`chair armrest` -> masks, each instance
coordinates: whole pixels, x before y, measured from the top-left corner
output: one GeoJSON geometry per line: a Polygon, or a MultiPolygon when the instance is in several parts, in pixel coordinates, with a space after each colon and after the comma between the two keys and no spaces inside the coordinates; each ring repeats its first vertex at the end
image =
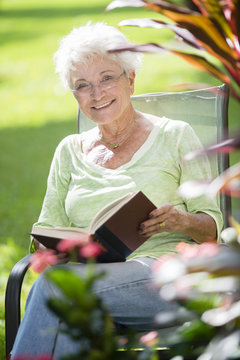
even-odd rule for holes
{"type": "Polygon", "coordinates": [[[6,358],[7,358],[13,346],[18,329],[21,319],[21,289],[24,277],[27,270],[30,264],[31,254],[29,254],[23,258],[17,263],[14,266],[9,276],[6,289],[5,298],[5,328],[6,350],[6,358]]]}

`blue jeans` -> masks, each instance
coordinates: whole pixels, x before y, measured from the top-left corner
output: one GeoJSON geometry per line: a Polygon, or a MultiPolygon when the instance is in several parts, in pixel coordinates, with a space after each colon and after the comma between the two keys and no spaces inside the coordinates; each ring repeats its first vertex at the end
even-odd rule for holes
{"type": "MultiPolygon", "coordinates": [[[[111,315],[117,323],[127,326],[134,327],[140,330],[146,331],[152,329],[154,325],[154,318],[157,313],[175,309],[177,305],[173,303],[168,303],[160,299],[158,292],[151,283],[151,265],[155,259],[147,258],[139,258],[126,262],[118,263],[96,264],[96,271],[105,271],[107,275],[96,283],[95,291],[108,308],[111,315]]],[[[58,333],[59,320],[48,308],[46,304],[47,299],[56,294],[56,290],[51,282],[47,281],[45,276],[41,274],[34,284],[27,299],[25,314],[19,328],[18,332],[12,352],[11,358],[25,354],[32,355],[37,355],[43,353],[54,354],[54,358],[57,359],[63,355],[74,351],[76,345],[65,335],[58,333]]],[[[60,266],[70,267],[80,275],[84,273],[86,265],[80,264],[62,265],[60,266]]]]}

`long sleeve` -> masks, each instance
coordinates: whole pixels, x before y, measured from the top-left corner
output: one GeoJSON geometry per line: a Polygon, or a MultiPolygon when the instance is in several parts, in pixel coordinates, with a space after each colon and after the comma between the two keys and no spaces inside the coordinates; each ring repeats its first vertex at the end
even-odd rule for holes
{"type": "MultiPolygon", "coordinates": [[[[61,142],[57,148],[54,155],[51,165],[47,183],[47,188],[41,211],[38,221],[33,226],[48,226],[52,227],[57,226],[61,226],[66,227],[71,225],[68,217],[65,210],[65,199],[68,192],[68,187],[71,176],[70,172],[68,168],[67,154],[64,150],[61,142]]],[[[31,242],[30,249],[31,253],[35,251],[32,240],[31,242]]]]}
{"type": "Polygon", "coordinates": [[[65,209],[65,201],[71,176],[70,172],[68,168],[67,154],[64,150],[61,142],[57,148],[54,155],[50,169],[47,184],[47,189],[42,208],[38,221],[35,225],[58,226],[70,226],[70,221],[66,214],[65,209]]]}

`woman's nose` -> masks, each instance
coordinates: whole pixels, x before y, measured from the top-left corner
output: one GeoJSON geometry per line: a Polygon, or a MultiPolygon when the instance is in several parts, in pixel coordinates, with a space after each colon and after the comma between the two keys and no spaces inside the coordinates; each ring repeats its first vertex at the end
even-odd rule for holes
{"type": "Polygon", "coordinates": [[[92,97],[96,100],[97,100],[101,99],[104,94],[104,90],[102,89],[100,84],[92,84],[91,93],[90,93],[92,97]]]}

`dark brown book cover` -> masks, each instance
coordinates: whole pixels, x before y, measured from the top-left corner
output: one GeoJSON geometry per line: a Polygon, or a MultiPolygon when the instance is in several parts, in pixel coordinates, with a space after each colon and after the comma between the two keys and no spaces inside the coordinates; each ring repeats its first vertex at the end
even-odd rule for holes
{"type": "Polygon", "coordinates": [[[125,245],[131,250],[131,252],[135,250],[145,242],[148,239],[138,234],[138,229],[141,222],[145,221],[148,217],[149,213],[157,207],[140,191],[135,194],[135,196],[126,203],[114,214],[105,222],[103,226],[105,227],[120,240],[125,245]]]}

